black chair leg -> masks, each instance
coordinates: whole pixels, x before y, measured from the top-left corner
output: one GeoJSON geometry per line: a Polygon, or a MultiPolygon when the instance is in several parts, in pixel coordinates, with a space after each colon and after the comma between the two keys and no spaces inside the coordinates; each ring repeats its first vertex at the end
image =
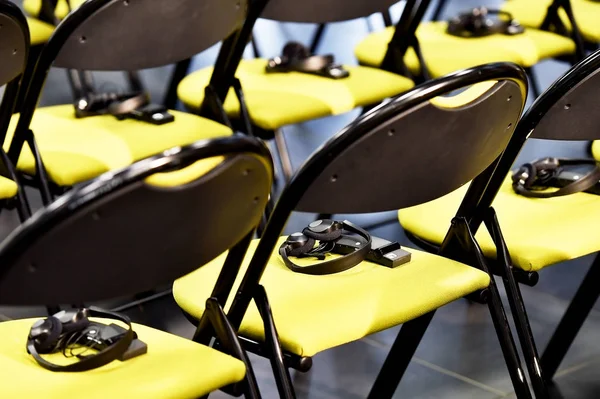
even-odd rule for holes
{"type": "Polygon", "coordinates": [[[516,395],[518,399],[532,398],[518,354],[515,342],[511,332],[509,324],[505,313],[502,304],[493,276],[490,285],[488,288],[489,292],[488,306],[503,354],[516,395]]]}
{"type": "Polygon", "coordinates": [[[283,352],[279,340],[266,292],[263,286],[259,285],[255,293],[254,298],[261,317],[263,321],[265,336],[265,343],[269,350],[269,356],[280,398],[293,399],[296,397],[290,374],[288,368],[284,365],[283,352]]]}
{"type": "Polygon", "coordinates": [[[544,371],[546,378],[550,381],[554,376],[564,357],[590,312],[600,295],[600,255],[597,255],[583,281],[560,322],[543,354],[541,358],[541,366],[544,371]]]}
{"type": "Polygon", "coordinates": [[[175,64],[175,67],[171,76],[163,102],[163,105],[169,109],[174,109],[177,103],[177,87],[181,81],[187,74],[191,63],[191,59],[185,59],[175,64]]]}
{"type": "Polygon", "coordinates": [[[497,260],[498,268],[503,280],[519,340],[521,344],[525,361],[529,374],[534,392],[537,399],[549,399],[549,394],[543,373],[543,369],[540,366],[540,361],[532,331],[523,301],[522,295],[514,273],[508,249],[502,235],[499,223],[494,210],[490,208],[485,215],[484,220],[487,229],[492,237],[497,249],[497,260]]]}
{"type": "Polygon", "coordinates": [[[436,311],[433,311],[403,324],[391,348],[371,390],[368,397],[370,399],[378,399],[391,398],[395,392],[421,340],[436,311]]]}
{"type": "Polygon", "coordinates": [[[532,94],[534,97],[534,101],[541,93],[541,89],[539,85],[539,83],[535,74],[532,68],[525,68],[525,70],[529,79],[532,94]]]}
{"type": "Polygon", "coordinates": [[[441,16],[444,11],[446,4],[447,0],[439,0],[437,5],[434,11],[432,18],[433,21],[439,21],[441,16]]]}

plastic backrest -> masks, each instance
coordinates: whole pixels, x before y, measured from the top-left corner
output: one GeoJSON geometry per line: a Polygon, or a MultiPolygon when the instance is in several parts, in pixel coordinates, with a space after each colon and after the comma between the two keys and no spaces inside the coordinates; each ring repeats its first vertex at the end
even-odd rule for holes
{"type": "MultiPolygon", "coordinates": [[[[544,94],[547,100],[552,101],[552,105],[547,110],[542,110],[547,102],[542,102],[534,104],[528,114],[534,117],[543,114],[532,134],[533,138],[557,140],[593,140],[600,139],[600,103],[599,99],[600,87],[600,62],[598,62],[598,68],[582,78],[571,87],[562,84],[550,89],[544,94]],[[559,92],[568,89],[563,95],[559,92]]],[[[600,54],[596,54],[594,58],[599,58],[600,54]]]]}
{"type": "Polygon", "coordinates": [[[55,66],[89,70],[136,70],[167,65],[191,57],[225,38],[242,24],[247,12],[247,0],[89,0],[70,14],[59,26],[50,44],[62,47],[55,61],[55,66]]]}
{"type": "Polygon", "coordinates": [[[268,19],[291,22],[324,23],[348,20],[365,17],[372,14],[386,10],[399,0],[305,0],[301,1],[295,0],[270,0],[261,16],[268,19]]]}
{"type": "MultiPolygon", "coordinates": [[[[181,171],[169,172],[194,162],[189,168],[198,168],[197,160],[203,148],[187,147],[175,154],[170,153],[141,161],[119,172],[105,174],[87,185],[74,189],[35,215],[13,233],[0,248],[3,271],[0,275],[0,303],[21,305],[88,302],[142,292],[172,281],[200,267],[237,243],[257,226],[265,207],[271,184],[272,164],[263,145],[234,144],[240,148],[225,155],[218,164],[199,177],[188,178],[186,183],[181,183],[181,171]],[[169,187],[164,184],[165,176],[152,180],[158,170],[180,175],[175,176],[179,184],[169,187]]],[[[212,157],[220,153],[212,151],[212,157]]]]}
{"type": "Polygon", "coordinates": [[[0,86],[6,84],[14,79],[23,72],[27,59],[30,39],[29,38],[29,33],[25,18],[17,6],[5,0],[1,0],[0,6],[0,86]]]}
{"type": "MultiPolygon", "coordinates": [[[[428,100],[419,102],[417,98],[424,95],[430,88],[420,88],[376,109],[340,133],[340,140],[350,143],[343,151],[335,155],[335,137],[329,145],[333,148],[328,155],[328,144],[320,150],[320,157],[332,157],[303,194],[296,210],[309,212],[336,213],[361,213],[393,210],[423,203],[440,197],[471,181],[497,159],[510,139],[523,108],[524,100],[524,83],[514,80],[499,79],[496,83],[487,86],[485,93],[472,99],[462,106],[454,107],[443,106],[428,100]]],[[[297,173],[307,173],[315,159],[307,161],[308,168],[297,173]]],[[[467,73],[477,77],[476,68],[467,73]]],[[[460,83],[460,77],[456,76],[456,81],[460,83]]],[[[430,83],[432,89],[437,83],[430,83]]],[[[438,90],[444,84],[438,83],[438,90]]],[[[462,93],[468,96],[472,93],[462,93]]]]}

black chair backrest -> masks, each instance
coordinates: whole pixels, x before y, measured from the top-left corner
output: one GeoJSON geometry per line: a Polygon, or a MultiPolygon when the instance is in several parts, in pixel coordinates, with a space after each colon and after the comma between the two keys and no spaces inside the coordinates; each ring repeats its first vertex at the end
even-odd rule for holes
{"type": "Polygon", "coordinates": [[[21,75],[26,65],[30,43],[29,32],[26,20],[19,8],[11,2],[6,0],[1,0],[0,6],[0,86],[4,85],[8,83],[21,75]]]}
{"type": "Polygon", "coordinates": [[[166,65],[191,57],[226,37],[243,23],[247,10],[247,0],[179,0],[175,1],[153,0],[90,0],[72,12],[59,26],[56,33],[47,45],[61,48],[55,61],[56,66],[67,68],[90,70],[135,70],[166,65]]]}
{"type": "Polygon", "coordinates": [[[351,1],[343,0],[311,0],[307,1],[289,0],[269,0],[269,1],[262,15],[263,18],[289,22],[324,23],[349,20],[368,16],[386,10],[399,0],[355,0],[351,1]]]}
{"type": "MultiPolygon", "coordinates": [[[[488,65],[461,71],[421,85],[360,117],[317,150],[296,173],[276,204],[240,289],[244,292],[253,292],[253,284],[257,284],[292,210],[337,214],[393,210],[429,201],[446,194],[467,183],[497,160],[511,137],[525,103],[527,82],[524,70],[513,64],[502,63],[488,65]],[[484,94],[457,108],[441,108],[430,103],[434,98],[475,84],[495,81],[484,94]]],[[[238,325],[248,305],[248,295],[237,296],[229,314],[234,325],[238,325]]]]}
{"type": "Polygon", "coordinates": [[[174,280],[196,269],[238,243],[255,229],[263,213],[272,182],[272,164],[267,148],[257,140],[242,135],[200,142],[183,148],[177,148],[139,162],[117,172],[110,172],[80,187],[75,188],[33,216],[10,235],[0,247],[0,303],[20,305],[87,302],[142,292],[174,280]],[[202,162],[214,162],[219,164],[201,176],[202,162]],[[167,178],[177,185],[167,186],[161,182],[167,178]]]}
{"type": "Polygon", "coordinates": [[[597,51],[565,74],[540,96],[524,117],[523,124],[530,124],[533,129],[532,138],[559,140],[593,140],[600,139],[600,104],[598,100],[600,89],[600,51],[597,51]]]}

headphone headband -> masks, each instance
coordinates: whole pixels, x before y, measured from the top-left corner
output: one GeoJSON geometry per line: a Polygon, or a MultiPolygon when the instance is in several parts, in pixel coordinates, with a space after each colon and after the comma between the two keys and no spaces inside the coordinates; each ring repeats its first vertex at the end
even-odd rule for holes
{"type": "Polygon", "coordinates": [[[512,176],[513,188],[516,193],[531,198],[549,198],[568,195],[588,190],[600,181],[600,163],[592,159],[574,159],[547,157],[522,165],[512,176]],[[533,189],[536,182],[543,186],[557,176],[563,166],[577,166],[580,165],[594,165],[594,168],[588,173],[579,179],[555,191],[542,191],[533,189]]]}
{"type": "Polygon", "coordinates": [[[82,309],[86,316],[93,317],[109,318],[117,320],[127,324],[128,329],[124,336],[116,342],[96,354],[74,363],[67,365],[58,365],[50,362],[41,357],[36,348],[35,341],[30,335],[27,341],[27,350],[41,366],[51,371],[60,372],[77,372],[90,370],[96,368],[101,367],[119,358],[126,352],[134,338],[134,332],[130,320],[127,316],[93,307],[82,309]]]}
{"type": "Polygon", "coordinates": [[[283,260],[285,265],[291,270],[295,272],[314,275],[323,275],[341,272],[349,269],[357,265],[365,259],[370,251],[372,242],[370,233],[346,220],[342,222],[332,222],[339,223],[344,230],[354,233],[358,235],[365,240],[365,244],[349,254],[343,256],[338,258],[308,266],[298,266],[289,259],[288,255],[292,249],[287,240],[279,249],[279,253],[283,260]]]}

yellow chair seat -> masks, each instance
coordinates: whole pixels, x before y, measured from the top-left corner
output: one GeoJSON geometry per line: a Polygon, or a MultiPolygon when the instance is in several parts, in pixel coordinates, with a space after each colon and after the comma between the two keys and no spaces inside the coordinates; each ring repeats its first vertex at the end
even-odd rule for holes
{"type": "MultiPolygon", "coordinates": [[[[600,42],[600,25],[598,22],[600,19],[600,4],[589,0],[571,0],[574,15],[580,31],[585,40],[592,42],[600,42]]],[[[540,27],[546,16],[548,6],[552,3],[552,0],[510,0],[503,3],[502,9],[509,12],[521,23],[526,26],[535,27],[540,27]]],[[[572,28],[567,16],[562,7],[559,11],[559,15],[564,24],[567,29],[572,28]]]]}
{"type": "MultiPolygon", "coordinates": [[[[136,161],[156,154],[173,147],[187,145],[199,140],[231,135],[232,131],[227,127],[210,120],[186,113],[171,111],[175,117],[174,122],[158,126],[129,119],[120,121],[109,115],[75,119],[73,105],[62,105],[36,109],[31,126],[45,166],[52,181],[61,186],[70,186],[93,178],[107,171],[127,166],[136,161]]],[[[35,174],[35,161],[29,147],[25,146],[16,168],[28,174],[35,174]]],[[[18,114],[12,118],[8,136],[4,148],[8,148],[18,118],[18,114]]]]}
{"type": "Polygon", "coordinates": [[[33,46],[39,45],[47,42],[54,30],[54,26],[50,24],[41,21],[37,19],[28,17],[27,21],[30,32],[30,44],[33,46]]]}
{"type": "Polygon", "coordinates": [[[12,198],[16,196],[18,190],[18,186],[17,185],[14,181],[2,176],[0,176],[0,199],[7,199],[12,198]]]}
{"type": "MultiPolygon", "coordinates": [[[[501,229],[515,266],[527,271],[537,271],[547,266],[586,255],[600,250],[600,234],[595,226],[600,222],[600,196],[584,193],[546,199],[533,199],[521,196],[513,192],[510,176],[505,181],[493,204],[498,217],[501,229]]],[[[465,186],[439,199],[417,206],[400,210],[398,214],[400,222],[404,229],[419,238],[440,245],[449,227],[449,221],[455,214],[468,186],[465,186]]],[[[486,256],[491,258],[495,257],[495,248],[488,232],[483,225],[475,236],[486,256]]]]}
{"type": "Polygon", "coordinates": [[[593,157],[597,160],[600,160],[600,141],[597,140],[592,142],[592,146],[591,149],[593,157]]]}
{"type": "MultiPolygon", "coordinates": [[[[247,104],[253,123],[264,129],[273,130],[286,125],[298,123],[322,117],[344,113],[361,106],[376,104],[386,98],[394,96],[406,91],[413,86],[413,82],[406,78],[372,68],[350,66],[346,67],[350,73],[350,77],[337,80],[297,72],[267,74],[265,70],[266,60],[262,59],[241,61],[236,76],[241,82],[247,104]]],[[[198,109],[203,100],[204,90],[210,79],[213,69],[209,67],[193,73],[184,78],[178,87],[178,96],[189,109],[198,109]]],[[[239,116],[239,103],[232,89],[224,104],[227,114],[235,117],[239,116]]]]}
{"type": "MultiPolygon", "coordinates": [[[[44,0],[23,0],[23,8],[27,14],[36,17],[39,15],[41,9],[42,1],[44,0]]],[[[69,13],[69,8],[68,4],[66,0],[58,0],[57,5],[55,9],[55,14],[58,19],[61,20],[69,13]]],[[[69,0],[70,4],[73,9],[85,2],[85,0],[69,0]]]]}
{"type": "MultiPolygon", "coordinates": [[[[439,77],[454,71],[487,63],[504,61],[513,62],[524,67],[531,67],[543,59],[571,54],[575,51],[575,46],[572,40],[555,34],[534,29],[527,29],[524,34],[512,36],[499,34],[478,38],[460,38],[445,33],[447,22],[427,22],[419,25],[417,36],[429,71],[433,77],[439,77]]],[[[355,54],[361,64],[376,67],[381,65],[394,31],[393,26],[382,31],[371,34],[361,41],[355,49],[355,54]]],[[[419,63],[414,51],[410,48],[405,57],[405,64],[414,74],[419,72],[419,63]]]]}
{"type": "MultiPolygon", "coordinates": [[[[100,368],[84,372],[63,373],[50,371],[40,367],[26,351],[25,344],[31,325],[38,319],[23,319],[0,323],[0,372],[3,377],[0,393],[1,398],[28,399],[38,398],[57,399],[72,398],[84,396],[91,399],[122,398],[195,399],[219,388],[242,380],[245,375],[245,366],[241,361],[210,348],[180,337],[141,325],[135,324],[134,328],[140,339],[148,345],[148,353],[121,363],[118,360],[100,368]]],[[[43,356],[51,362],[66,364],[70,362],[61,353],[43,356]]],[[[102,320],[106,324],[110,324],[110,320],[102,320]]]]}
{"type": "MultiPolygon", "coordinates": [[[[366,262],[342,273],[320,276],[305,275],[290,271],[283,263],[277,251],[273,254],[261,281],[267,292],[282,346],[287,350],[302,356],[312,356],[321,351],[359,339],[368,335],[406,322],[477,290],[489,286],[489,276],[480,270],[443,258],[410,248],[412,255],[411,263],[392,269],[366,262]]],[[[205,298],[209,296],[227,254],[223,254],[210,263],[175,282],[173,288],[174,297],[181,308],[198,319],[203,314],[205,298]]],[[[253,302],[241,325],[240,334],[259,341],[264,338],[262,323],[257,309],[253,302]]],[[[242,268],[244,272],[257,245],[256,239],[251,245],[242,268]]],[[[307,259],[297,259],[298,264],[315,262],[307,259]]],[[[283,236],[279,241],[278,246],[284,241],[283,236]]]]}

